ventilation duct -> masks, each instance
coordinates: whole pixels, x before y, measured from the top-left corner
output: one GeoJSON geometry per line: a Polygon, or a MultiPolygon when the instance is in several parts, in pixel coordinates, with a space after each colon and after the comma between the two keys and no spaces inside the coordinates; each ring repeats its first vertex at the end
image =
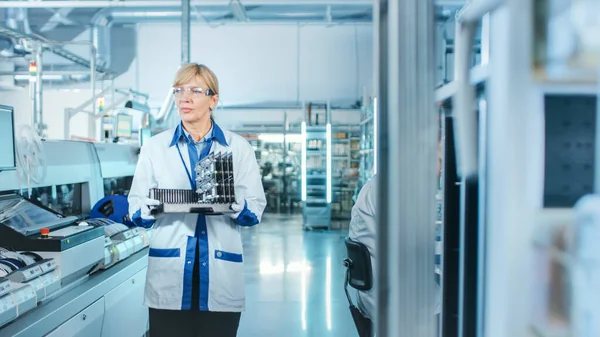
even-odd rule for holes
{"type": "Polygon", "coordinates": [[[92,41],[94,46],[96,50],[96,63],[101,66],[109,68],[111,63],[111,36],[111,32],[112,22],[107,19],[109,18],[101,13],[105,12],[103,10],[92,19],[92,31],[91,29],[92,37],[92,41]]]}
{"type": "MultiPolygon", "coordinates": [[[[8,27],[23,33],[30,34],[31,30],[28,22],[27,9],[25,8],[6,8],[4,11],[4,21],[8,27]]],[[[8,57],[20,56],[31,53],[32,51],[31,45],[24,39],[5,39],[0,41],[0,52],[1,56],[8,57]]]]}
{"type": "Polygon", "coordinates": [[[111,14],[113,12],[109,9],[105,9],[99,11],[92,19],[91,39],[96,50],[96,64],[111,70],[117,76],[127,71],[130,67],[136,55],[137,43],[137,34],[134,27],[126,27],[121,25],[115,24],[111,14]],[[119,53],[118,58],[113,54],[117,49],[119,53]]]}

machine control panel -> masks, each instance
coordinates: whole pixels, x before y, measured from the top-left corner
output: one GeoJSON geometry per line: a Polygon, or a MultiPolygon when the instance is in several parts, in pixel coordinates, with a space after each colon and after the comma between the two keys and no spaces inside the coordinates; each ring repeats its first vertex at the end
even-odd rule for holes
{"type": "Polygon", "coordinates": [[[36,264],[36,265],[27,266],[19,269],[10,274],[8,277],[11,281],[18,283],[23,283],[28,282],[42,275],[43,272],[40,266],[36,264]]]}
{"type": "Polygon", "coordinates": [[[12,290],[12,286],[10,280],[6,278],[0,278],[0,297],[6,294],[12,290]]]}

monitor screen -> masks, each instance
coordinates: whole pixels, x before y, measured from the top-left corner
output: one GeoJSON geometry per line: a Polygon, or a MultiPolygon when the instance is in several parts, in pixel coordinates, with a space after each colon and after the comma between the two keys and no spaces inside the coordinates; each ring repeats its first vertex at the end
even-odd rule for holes
{"type": "Polygon", "coordinates": [[[28,233],[33,232],[39,233],[39,230],[44,227],[50,227],[51,224],[63,218],[61,215],[53,213],[32,203],[21,197],[16,197],[14,198],[6,198],[0,199],[0,223],[1,223],[24,235],[28,235],[28,233]]]}
{"type": "Polygon", "coordinates": [[[129,115],[122,114],[118,114],[116,117],[116,132],[115,136],[118,137],[127,138],[131,138],[132,136],[133,122],[133,117],[129,115]]]}
{"type": "Polygon", "coordinates": [[[12,107],[0,105],[0,171],[6,170],[16,169],[16,163],[14,133],[14,111],[12,107]]]}

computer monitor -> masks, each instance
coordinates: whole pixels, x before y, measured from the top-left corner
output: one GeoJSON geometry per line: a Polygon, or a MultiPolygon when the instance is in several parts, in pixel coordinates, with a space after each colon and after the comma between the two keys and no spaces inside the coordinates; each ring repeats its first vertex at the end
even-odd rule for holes
{"type": "Polygon", "coordinates": [[[133,116],[129,115],[121,114],[117,114],[116,117],[116,128],[115,136],[121,138],[131,138],[132,136],[133,122],[133,116]]]}
{"type": "Polygon", "coordinates": [[[8,106],[0,105],[0,171],[16,169],[15,140],[14,133],[14,109],[8,106]]]}

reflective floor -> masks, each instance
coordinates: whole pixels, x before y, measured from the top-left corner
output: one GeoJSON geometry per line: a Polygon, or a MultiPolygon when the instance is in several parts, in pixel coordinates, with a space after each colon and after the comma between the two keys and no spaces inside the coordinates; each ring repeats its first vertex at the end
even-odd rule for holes
{"type": "Polygon", "coordinates": [[[348,303],[343,290],[344,274],[343,259],[345,255],[344,238],[347,234],[347,229],[328,232],[320,231],[302,231],[302,215],[285,216],[266,214],[262,223],[253,228],[243,230],[244,258],[246,269],[246,287],[247,297],[246,310],[242,315],[237,337],[295,337],[299,336],[322,337],[332,336],[339,337],[353,337],[358,336],[348,309],[348,303]]]}

